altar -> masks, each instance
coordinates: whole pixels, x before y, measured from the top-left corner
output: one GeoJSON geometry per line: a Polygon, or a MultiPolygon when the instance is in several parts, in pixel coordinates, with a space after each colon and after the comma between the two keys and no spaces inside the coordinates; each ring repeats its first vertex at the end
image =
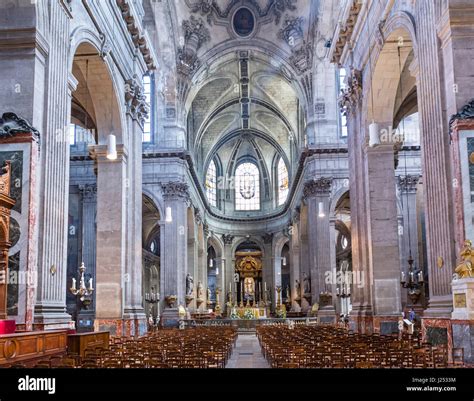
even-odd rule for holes
{"type": "Polygon", "coordinates": [[[262,285],[262,270],[261,251],[236,252],[235,274],[237,278],[236,289],[236,303],[235,308],[241,313],[245,313],[246,310],[251,310],[257,318],[262,316],[266,316],[266,309],[262,306],[267,304],[266,284],[262,285]]]}
{"type": "Polygon", "coordinates": [[[267,318],[270,314],[267,314],[267,308],[263,307],[237,307],[233,309],[237,315],[239,319],[263,319],[267,318]]]}

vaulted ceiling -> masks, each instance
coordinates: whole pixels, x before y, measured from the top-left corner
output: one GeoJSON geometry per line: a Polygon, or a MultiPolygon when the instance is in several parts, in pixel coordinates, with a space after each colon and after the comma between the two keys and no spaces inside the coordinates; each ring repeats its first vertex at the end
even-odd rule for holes
{"type": "Polygon", "coordinates": [[[299,83],[298,77],[313,68],[314,31],[319,1],[303,0],[225,0],[219,1],[187,0],[176,3],[177,24],[182,27],[183,36],[179,40],[177,55],[178,69],[191,75],[192,85],[186,100],[188,147],[192,152],[199,170],[203,172],[210,160],[217,155],[222,164],[224,171],[230,174],[236,160],[250,158],[261,161],[269,172],[277,155],[284,158],[290,171],[301,140],[300,122],[304,105],[304,92],[299,83]]]}
{"type": "Polygon", "coordinates": [[[260,163],[268,172],[279,155],[284,159],[291,174],[298,157],[298,151],[304,144],[304,127],[308,106],[313,107],[313,72],[317,63],[324,59],[327,34],[320,29],[332,25],[325,22],[323,17],[327,14],[332,18],[332,10],[338,5],[331,0],[165,0],[162,8],[156,11],[159,6],[153,2],[149,4],[149,9],[154,8],[156,15],[161,15],[162,21],[157,21],[157,36],[162,37],[160,54],[163,61],[161,68],[176,69],[165,81],[176,84],[175,89],[162,92],[176,94],[184,108],[182,114],[185,121],[187,146],[194,160],[199,173],[203,176],[209,161],[217,156],[225,173],[232,174],[237,162],[244,158],[251,158],[260,163]],[[161,34],[160,24],[176,33],[173,38],[165,33],[161,34]],[[162,17],[167,15],[168,19],[166,24],[162,17]]]}

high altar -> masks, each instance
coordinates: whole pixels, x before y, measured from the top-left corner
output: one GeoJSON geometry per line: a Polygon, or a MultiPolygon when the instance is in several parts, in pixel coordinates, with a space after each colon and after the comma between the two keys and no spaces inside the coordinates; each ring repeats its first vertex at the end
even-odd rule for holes
{"type": "Polygon", "coordinates": [[[240,318],[244,318],[251,313],[255,319],[268,317],[267,309],[268,305],[265,291],[266,289],[262,281],[262,252],[258,251],[251,252],[236,252],[235,272],[238,276],[239,280],[236,284],[236,302],[235,309],[240,318]]]}

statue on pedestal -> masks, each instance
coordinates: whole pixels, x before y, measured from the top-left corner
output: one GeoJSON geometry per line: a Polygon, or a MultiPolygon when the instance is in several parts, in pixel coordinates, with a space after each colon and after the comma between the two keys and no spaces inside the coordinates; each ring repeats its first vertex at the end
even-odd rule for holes
{"type": "Polygon", "coordinates": [[[190,296],[191,294],[192,296],[193,292],[194,288],[193,289],[194,283],[193,277],[188,273],[186,277],[186,295],[190,296]]]}
{"type": "Polygon", "coordinates": [[[303,282],[304,294],[311,294],[311,280],[309,276],[308,276],[306,272],[304,272],[303,275],[303,282]]]}
{"type": "Polygon", "coordinates": [[[197,285],[197,298],[199,301],[203,301],[203,287],[202,282],[199,281],[197,285]]]}
{"type": "Polygon", "coordinates": [[[297,278],[295,281],[296,292],[296,296],[295,300],[298,301],[302,300],[301,299],[301,285],[299,280],[297,278]]]}
{"type": "Polygon", "coordinates": [[[465,278],[474,278],[474,250],[472,247],[472,243],[470,240],[466,240],[463,249],[461,250],[460,257],[462,258],[462,262],[456,267],[455,272],[460,279],[465,278]]]}

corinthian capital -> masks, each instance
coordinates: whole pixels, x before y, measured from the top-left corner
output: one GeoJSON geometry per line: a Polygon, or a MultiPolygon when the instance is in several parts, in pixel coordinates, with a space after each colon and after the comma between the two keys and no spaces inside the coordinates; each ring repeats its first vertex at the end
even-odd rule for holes
{"type": "Polygon", "coordinates": [[[419,181],[420,177],[419,175],[408,175],[404,176],[399,176],[398,179],[398,184],[400,191],[405,193],[408,192],[416,192],[416,188],[419,181]]]}
{"type": "Polygon", "coordinates": [[[351,74],[348,78],[348,84],[346,89],[342,90],[338,101],[341,112],[345,113],[346,115],[352,113],[356,108],[358,102],[362,95],[362,75],[361,71],[355,69],[351,69],[351,74]]]}
{"type": "Polygon", "coordinates": [[[97,185],[95,184],[82,184],[78,187],[83,199],[86,200],[94,200],[97,194],[97,185]]]}
{"type": "Polygon", "coordinates": [[[148,117],[150,112],[148,103],[147,103],[143,88],[140,81],[138,79],[137,75],[134,75],[134,77],[126,81],[125,86],[125,99],[127,108],[127,112],[143,126],[143,125],[148,117]]]}
{"type": "Polygon", "coordinates": [[[186,183],[178,182],[169,182],[161,184],[162,189],[163,193],[163,198],[168,199],[180,199],[178,198],[184,199],[187,201],[189,200],[190,194],[189,196],[188,186],[186,183]]]}
{"type": "Polygon", "coordinates": [[[333,178],[329,178],[323,177],[318,179],[312,180],[305,183],[303,191],[303,195],[305,199],[313,197],[319,195],[329,195],[332,185],[333,178]]]}

